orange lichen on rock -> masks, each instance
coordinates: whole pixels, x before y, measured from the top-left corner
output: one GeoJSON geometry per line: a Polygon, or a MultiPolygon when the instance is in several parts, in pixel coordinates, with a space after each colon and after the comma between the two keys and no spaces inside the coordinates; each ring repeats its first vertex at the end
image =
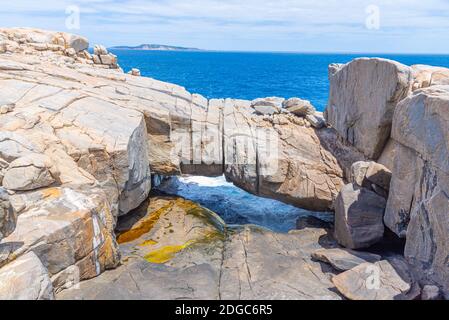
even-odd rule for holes
{"type": "Polygon", "coordinates": [[[42,194],[44,198],[57,198],[61,196],[62,194],[62,192],[60,188],[49,188],[42,191],[42,194]]]}
{"type": "Polygon", "coordinates": [[[139,238],[143,235],[151,231],[156,223],[160,219],[161,215],[165,213],[173,207],[174,203],[169,203],[169,204],[155,211],[148,216],[138,222],[138,224],[131,229],[122,233],[118,235],[117,240],[118,243],[121,244],[133,241],[139,238]]]}

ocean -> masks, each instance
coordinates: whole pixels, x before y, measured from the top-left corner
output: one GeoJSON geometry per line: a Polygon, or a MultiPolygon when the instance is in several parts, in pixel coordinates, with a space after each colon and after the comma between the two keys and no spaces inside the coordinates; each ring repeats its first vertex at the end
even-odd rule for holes
{"type": "Polygon", "coordinates": [[[119,65],[127,72],[134,67],[140,69],[143,76],[151,77],[159,80],[177,84],[182,86],[192,93],[198,93],[208,98],[233,98],[250,100],[262,97],[277,96],[286,98],[293,97],[298,97],[309,100],[319,111],[323,111],[327,105],[328,93],[328,65],[332,63],[346,63],[358,57],[378,57],[392,59],[408,65],[421,64],[449,67],[449,55],[405,55],[353,54],[267,53],[231,52],[221,52],[203,51],[195,52],[110,50],[119,57],[119,65]]]}

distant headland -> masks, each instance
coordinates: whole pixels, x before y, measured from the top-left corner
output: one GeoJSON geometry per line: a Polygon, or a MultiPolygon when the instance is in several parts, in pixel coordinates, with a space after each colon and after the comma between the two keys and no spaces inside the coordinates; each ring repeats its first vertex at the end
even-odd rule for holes
{"type": "Polygon", "coordinates": [[[173,46],[154,44],[141,44],[143,45],[135,46],[115,46],[108,49],[117,50],[138,50],[157,51],[202,51],[201,49],[195,48],[181,47],[177,46],[173,46]]]}

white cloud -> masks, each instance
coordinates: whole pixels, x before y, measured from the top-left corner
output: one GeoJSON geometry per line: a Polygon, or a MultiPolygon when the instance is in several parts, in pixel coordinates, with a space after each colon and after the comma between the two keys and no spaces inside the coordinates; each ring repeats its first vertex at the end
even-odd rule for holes
{"type": "Polygon", "coordinates": [[[211,49],[302,51],[370,51],[449,52],[449,1],[445,0],[311,0],[220,0],[124,0],[75,0],[49,1],[17,0],[3,3],[0,18],[5,26],[32,26],[50,29],[64,29],[65,13],[66,6],[75,4],[79,5],[82,13],[80,32],[95,42],[102,42],[108,45],[119,44],[138,44],[144,42],[154,42],[201,47],[211,49]],[[364,26],[367,15],[365,10],[368,5],[377,5],[380,10],[380,30],[369,30],[364,26]]]}

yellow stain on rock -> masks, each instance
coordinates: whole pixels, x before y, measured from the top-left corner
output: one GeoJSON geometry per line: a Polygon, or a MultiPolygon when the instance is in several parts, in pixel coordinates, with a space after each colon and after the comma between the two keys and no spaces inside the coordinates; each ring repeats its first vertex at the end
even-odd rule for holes
{"type": "Polygon", "coordinates": [[[117,243],[121,244],[133,241],[139,238],[143,235],[151,231],[156,223],[160,220],[161,215],[165,213],[173,207],[174,203],[169,203],[169,204],[155,211],[147,217],[140,221],[136,227],[129,230],[117,236],[117,243]]]}
{"type": "Polygon", "coordinates": [[[149,240],[147,240],[140,244],[138,245],[142,247],[147,246],[152,246],[158,244],[158,242],[151,239],[149,240]]]}
{"type": "Polygon", "coordinates": [[[49,188],[42,191],[42,194],[44,198],[48,198],[52,199],[53,198],[57,198],[61,196],[62,192],[60,188],[49,188]]]}
{"type": "MultiPolygon", "coordinates": [[[[133,228],[118,235],[117,240],[119,244],[130,242],[138,239],[145,234],[151,231],[162,216],[177,208],[182,209],[186,215],[190,215],[204,222],[205,229],[195,239],[191,239],[180,245],[169,245],[160,247],[148,253],[144,257],[148,262],[156,264],[165,264],[171,260],[180,252],[187,248],[199,245],[207,245],[219,241],[224,241],[225,237],[226,227],[216,218],[214,213],[204,208],[193,202],[180,198],[173,200],[168,204],[152,212],[149,216],[144,218],[133,228]]],[[[137,246],[144,247],[150,247],[150,248],[159,244],[159,242],[151,239],[142,242],[137,246]]],[[[173,226],[171,222],[168,228],[174,233],[173,226]]],[[[148,207],[148,211],[153,210],[148,207]]]]}
{"type": "Polygon", "coordinates": [[[176,254],[181,251],[188,247],[190,243],[188,242],[182,245],[166,246],[152,252],[151,252],[144,257],[148,262],[156,264],[163,264],[168,262],[173,259],[176,254]]]}
{"type": "MultiPolygon", "coordinates": [[[[193,239],[181,245],[175,245],[165,246],[149,253],[144,257],[148,262],[156,264],[164,264],[168,262],[174,258],[176,254],[186,249],[186,248],[193,247],[197,245],[206,245],[213,242],[218,241],[224,241],[225,237],[223,233],[217,230],[215,231],[210,231],[204,234],[201,238],[197,239],[193,239]]],[[[148,243],[149,246],[153,244],[148,243]]]]}

